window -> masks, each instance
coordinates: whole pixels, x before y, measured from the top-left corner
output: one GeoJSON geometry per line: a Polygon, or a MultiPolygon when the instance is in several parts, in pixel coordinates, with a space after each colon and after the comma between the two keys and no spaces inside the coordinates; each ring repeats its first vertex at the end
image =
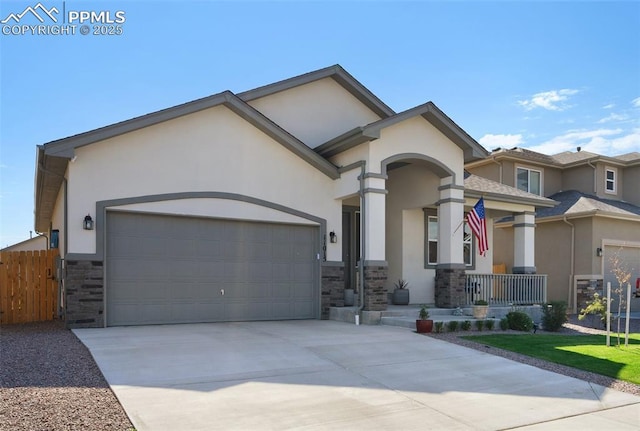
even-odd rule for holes
{"type": "Polygon", "coordinates": [[[608,193],[615,194],[616,192],[616,170],[612,168],[607,168],[605,171],[605,192],[608,193]]]}
{"type": "Polygon", "coordinates": [[[516,171],[516,187],[519,189],[533,194],[540,195],[542,194],[541,179],[542,175],[541,171],[518,167],[516,171]]]}
{"type": "MultiPolygon", "coordinates": [[[[427,214],[425,218],[426,222],[426,233],[425,237],[426,241],[425,248],[425,267],[435,267],[438,262],[438,217],[435,215],[429,215],[427,214]]],[[[463,236],[463,251],[464,261],[467,267],[471,269],[474,265],[473,261],[475,255],[473,246],[475,241],[471,230],[465,218],[463,236]]],[[[432,213],[436,211],[428,211],[432,213]]]]}
{"type": "Polygon", "coordinates": [[[437,257],[438,243],[438,220],[437,216],[427,216],[427,226],[428,232],[427,237],[427,265],[436,265],[438,261],[437,257]]]}

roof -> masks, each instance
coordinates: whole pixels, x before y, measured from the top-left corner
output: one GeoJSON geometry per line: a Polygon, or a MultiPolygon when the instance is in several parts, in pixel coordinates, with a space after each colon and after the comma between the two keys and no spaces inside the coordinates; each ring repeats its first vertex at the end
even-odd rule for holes
{"type": "Polygon", "coordinates": [[[78,148],[220,105],[225,106],[276,141],[331,178],[339,178],[338,168],[326,159],[332,150],[346,148],[350,145],[379,137],[380,130],[411,117],[421,115],[464,151],[465,162],[478,160],[487,156],[487,151],[431,102],[397,114],[348,73],[338,64],[237,94],[227,91],[89,131],[40,145],[37,149],[35,200],[35,221],[36,231],[44,232],[48,230],[58,192],[63,183],[68,164],[78,148]],[[323,151],[319,146],[315,151],[251,106],[247,102],[315,81],[328,78],[333,79],[382,119],[349,132],[326,144],[325,149],[330,147],[330,151],[323,151]]]}
{"type": "Polygon", "coordinates": [[[395,111],[389,107],[345,70],[338,64],[332,66],[270,84],[237,94],[239,98],[247,102],[312,82],[327,78],[331,78],[335,81],[381,118],[385,118],[394,115],[395,111]]]}
{"type": "Polygon", "coordinates": [[[586,151],[577,151],[575,152],[567,151],[551,156],[552,159],[558,163],[564,165],[597,158],[601,156],[600,155],[586,151]]]}
{"type": "Polygon", "coordinates": [[[220,105],[225,106],[241,117],[334,180],[339,177],[338,168],[248,104],[229,91],[225,91],[211,96],[90,131],[48,143],[38,147],[36,173],[35,202],[35,230],[41,232],[47,232],[59,190],[62,184],[69,160],[74,154],[75,149],[159,123],[220,105]]]}
{"type": "Polygon", "coordinates": [[[516,147],[509,149],[498,148],[491,152],[491,158],[477,162],[474,166],[482,165],[486,163],[490,163],[492,159],[511,158],[544,165],[561,168],[570,167],[596,161],[603,161],[624,166],[640,163],[640,153],[634,152],[622,155],[612,157],[581,150],[575,151],[567,151],[552,155],[547,155],[524,148],[516,147]]]}
{"type": "Polygon", "coordinates": [[[574,190],[569,191],[565,191],[554,194],[550,198],[560,203],[556,207],[542,209],[537,212],[536,217],[541,219],[546,218],[562,216],[595,215],[603,215],[627,217],[635,218],[636,216],[640,221],[640,207],[623,201],[600,198],[594,195],[587,194],[574,190]]]}
{"type": "Polygon", "coordinates": [[[464,184],[466,197],[474,197],[478,198],[482,197],[493,200],[527,204],[542,208],[552,207],[558,204],[554,200],[520,190],[516,188],[475,175],[465,172],[464,184]]]}
{"type": "Polygon", "coordinates": [[[485,158],[489,154],[483,147],[447,116],[432,102],[428,102],[402,112],[374,122],[362,127],[355,128],[319,146],[314,150],[324,157],[330,157],[354,147],[364,142],[379,139],[381,130],[410,118],[421,116],[435,127],[448,138],[464,151],[465,163],[485,158]]]}
{"type": "Polygon", "coordinates": [[[620,160],[622,161],[629,162],[640,161],[640,152],[633,152],[622,155],[616,156],[615,158],[620,160]]]}

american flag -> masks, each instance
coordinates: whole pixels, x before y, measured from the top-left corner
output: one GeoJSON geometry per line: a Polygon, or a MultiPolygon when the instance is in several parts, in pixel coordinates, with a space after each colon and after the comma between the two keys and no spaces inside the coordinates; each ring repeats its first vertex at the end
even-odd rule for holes
{"type": "Polygon", "coordinates": [[[467,216],[467,221],[472,231],[478,240],[479,253],[482,257],[488,249],[488,241],[486,227],[486,221],[484,203],[483,198],[481,198],[467,216]]]}

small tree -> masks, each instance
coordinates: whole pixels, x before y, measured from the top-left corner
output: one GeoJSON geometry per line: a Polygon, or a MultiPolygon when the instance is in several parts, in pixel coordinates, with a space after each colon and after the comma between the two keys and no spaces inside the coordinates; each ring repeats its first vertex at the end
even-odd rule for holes
{"type": "Polygon", "coordinates": [[[607,315],[607,297],[600,297],[599,293],[594,293],[593,300],[587,302],[587,307],[581,310],[578,316],[578,320],[584,320],[587,315],[600,315],[602,323],[606,323],[607,315]]]}
{"type": "Polygon", "coordinates": [[[621,248],[608,259],[611,264],[613,273],[618,285],[614,288],[613,292],[618,296],[618,312],[616,317],[617,325],[617,343],[620,347],[620,319],[623,307],[626,303],[624,296],[624,287],[629,283],[633,269],[629,269],[627,264],[620,256],[621,248]]]}

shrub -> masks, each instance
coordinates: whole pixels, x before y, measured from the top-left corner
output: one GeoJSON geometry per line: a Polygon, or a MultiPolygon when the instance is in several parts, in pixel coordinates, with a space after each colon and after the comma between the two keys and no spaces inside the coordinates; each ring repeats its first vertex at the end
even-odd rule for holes
{"type": "Polygon", "coordinates": [[[482,320],[476,320],[475,323],[475,325],[478,331],[482,331],[484,326],[484,321],[482,320]]]}
{"type": "Polygon", "coordinates": [[[499,325],[501,329],[501,330],[506,331],[508,328],[509,330],[509,320],[505,317],[500,320],[499,325]]]}
{"type": "Polygon", "coordinates": [[[493,319],[489,319],[485,321],[485,325],[488,331],[489,329],[489,331],[493,330],[495,322],[493,319]]]}
{"type": "Polygon", "coordinates": [[[455,332],[457,331],[459,322],[454,320],[455,321],[452,321],[448,322],[447,327],[448,331],[451,332],[455,332]]]}
{"type": "Polygon", "coordinates": [[[542,324],[545,331],[557,332],[562,326],[562,325],[568,321],[567,312],[567,304],[563,301],[552,301],[543,308],[542,324]]]}
{"type": "Polygon", "coordinates": [[[468,320],[466,320],[462,322],[461,327],[462,330],[467,331],[471,329],[471,322],[468,320]]]}
{"type": "Polygon", "coordinates": [[[434,323],[435,332],[437,333],[441,333],[443,330],[444,324],[445,323],[440,321],[434,323]]]}
{"type": "Polygon", "coordinates": [[[599,293],[594,293],[593,300],[588,302],[587,301],[588,306],[580,311],[578,318],[579,320],[583,320],[587,315],[600,315],[602,323],[606,323],[607,309],[607,297],[600,297],[599,293]]]}
{"type": "Polygon", "coordinates": [[[518,311],[512,311],[507,314],[507,318],[509,326],[512,330],[524,331],[528,332],[532,330],[533,326],[533,321],[526,313],[518,311]]]}

